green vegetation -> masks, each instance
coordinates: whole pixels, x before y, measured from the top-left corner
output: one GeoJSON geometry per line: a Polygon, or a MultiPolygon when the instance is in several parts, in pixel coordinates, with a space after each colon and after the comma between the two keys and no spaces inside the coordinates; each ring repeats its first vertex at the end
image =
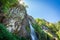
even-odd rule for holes
{"type": "Polygon", "coordinates": [[[26,40],[26,39],[22,37],[18,37],[18,36],[13,34],[9,32],[3,24],[0,24],[0,40],[26,40]]]}
{"type": "MultiPolygon", "coordinates": [[[[38,25],[42,28],[44,26],[48,28],[47,32],[45,32],[46,30],[44,32],[54,39],[55,38],[59,40],[60,40],[60,21],[56,23],[52,23],[45,21],[47,20],[37,18],[36,21],[38,25]]],[[[38,30],[39,30],[39,29],[38,28],[38,30]]]]}
{"type": "MultiPolygon", "coordinates": [[[[33,28],[35,29],[35,31],[39,40],[53,40],[54,38],[57,38],[58,40],[60,40],[60,21],[58,21],[57,23],[51,23],[46,21],[46,20],[43,19],[40,19],[38,18],[36,19],[36,24],[32,24],[33,28]],[[45,29],[46,27],[47,29],[45,29]]],[[[0,24],[0,40],[29,40],[24,38],[24,37],[21,37],[17,35],[9,32],[3,24],[0,24]]],[[[1,12],[7,14],[9,12],[9,8],[11,8],[11,7],[16,6],[17,3],[18,3],[18,0],[0,0],[0,14],[1,14],[1,12]]],[[[26,27],[26,30],[30,33],[30,30],[29,27],[26,27]]],[[[0,19],[0,21],[2,20],[0,19]]],[[[1,22],[0,23],[1,23],[1,22]]],[[[30,40],[30,39],[29,39],[30,40]]]]}
{"type": "Polygon", "coordinates": [[[8,12],[10,7],[17,4],[18,0],[0,0],[0,4],[2,12],[7,13],[8,12]]]}
{"type": "Polygon", "coordinates": [[[46,40],[46,36],[44,35],[46,35],[42,30],[40,26],[36,24],[33,24],[33,26],[38,36],[39,40],[44,40],[45,39],[46,40]]]}
{"type": "MultiPolygon", "coordinates": [[[[60,27],[60,26],[58,26],[60,24],[59,22],[56,25],[52,23],[47,22],[47,21],[43,20],[45,22],[43,23],[40,20],[42,20],[42,19],[39,20],[40,22],[38,23],[38,19],[36,19],[36,24],[32,24],[33,27],[34,27],[36,33],[39,40],[53,40],[55,36],[57,39],[60,40],[60,30],[57,27],[60,27]],[[43,29],[41,28],[43,25],[46,26],[49,29],[47,33],[46,31],[43,31],[43,29]],[[41,23],[40,22],[41,22],[41,23]],[[40,24],[39,23],[40,23],[40,24]],[[42,23],[42,24],[41,23],[42,23]],[[45,23],[45,24],[44,24],[45,23]]],[[[22,37],[19,37],[9,32],[4,25],[0,24],[0,38],[1,40],[5,40],[6,39],[6,40],[26,40],[25,38],[22,37]]],[[[29,31],[29,28],[28,27],[26,28],[29,31]]]]}

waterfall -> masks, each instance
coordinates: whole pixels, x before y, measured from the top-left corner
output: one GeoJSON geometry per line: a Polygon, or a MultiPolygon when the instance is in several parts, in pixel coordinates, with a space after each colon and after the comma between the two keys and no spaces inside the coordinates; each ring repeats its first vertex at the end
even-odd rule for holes
{"type": "Polygon", "coordinates": [[[31,33],[31,39],[34,40],[38,40],[38,39],[35,32],[34,28],[32,26],[30,21],[29,21],[31,33]]]}

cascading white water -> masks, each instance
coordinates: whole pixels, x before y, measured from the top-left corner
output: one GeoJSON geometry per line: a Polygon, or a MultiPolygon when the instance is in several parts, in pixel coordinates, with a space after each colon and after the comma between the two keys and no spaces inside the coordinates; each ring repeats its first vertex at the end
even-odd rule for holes
{"type": "Polygon", "coordinates": [[[29,21],[31,33],[31,39],[34,40],[38,40],[38,39],[35,32],[34,28],[32,26],[30,21],[29,21]]]}

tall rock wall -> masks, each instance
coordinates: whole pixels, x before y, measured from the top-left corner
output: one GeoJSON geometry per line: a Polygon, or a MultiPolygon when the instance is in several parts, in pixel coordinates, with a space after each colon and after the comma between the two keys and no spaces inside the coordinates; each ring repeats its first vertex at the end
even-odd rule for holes
{"type": "Polygon", "coordinates": [[[32,16],[29,16],[27,13],[25,5],[22,5],[25,3],[21,4],[17,3],[19,4],[15,4],[10,7],[8,11],[9,12],[5,14],[0,12],[0,23],[3,23],[9,31],[13,33],[18,35],[19,36],[27,38],[31,37],[30,36],[30,32],[29,21],[31,21],[31,23],[35,23],[35,22],[32,16]]]}

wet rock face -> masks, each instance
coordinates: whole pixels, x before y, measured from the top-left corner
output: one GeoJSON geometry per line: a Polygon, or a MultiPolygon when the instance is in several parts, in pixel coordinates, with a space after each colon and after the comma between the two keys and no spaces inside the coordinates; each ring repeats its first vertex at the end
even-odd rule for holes
{"type": "Polygon", "coordinates": [[[28,18],[32,24],[35,24],[36,22],[32,16],[28,15],[28,18]]]}
{"type": "Polygon", "coordinates": [[[29,19],[32,23],[35,23],[34,19],[33,19],[33,17],[30,16],[27,13],[25,7],[22,5],[21,4],[17,4],[17,5],[12,7],[8,11],[7,17],[6,14],[2,14],[0,13],[0,23],[2,23],[7,26],[7,28],[11,32],[20,36],[25,37],[27,38],[30,37],[30,35],[28,31],[30,31],[30,28],[29,28],[29,19]],[[5,15],[5,16],[4,16],[5,15]],[[6,17],[5,17],[6,16],[6,17]]]}
{"type": "Polygon", "coordinates": [[[6,25],[8,30],[11,32],[23,37],[25,37],[30,36],[27,34],[29,34],[26,29],[27,26],[29,26],[27,15],[26,10],[24,7],[25,6],[19,5],[18,6],[11,8],[9,12],[8,24],[6,25]]]}
{"type": "Polygon", "coordinates": [[[0,15],[0,23],[2,23],[3,18],[4,20],[4,16],[1,12],[0,15]]]}
{"type": "Polygon", "coordinates": [[[7,23],[7,19],[3,13],[0,13],[0,23],[3,23],[5,26],[7,23]]]}
{"type": "Polygon", "coordinates": [[[29,24],[27,19],[26,18],[22,21],[21,26],[22,26],[18,34],[18,35],[26,37],[28,37],[29,33],[26,29],[26,27],[29,27],[29,24]]]}
{"type": "MultiPolygon", "coordinates": [[[[35,23],[35,21],[34,20],[33,17],[32,17],[27,14],[25,7],[23,5],[20,5],[18,4],[17,6],[12,7],[9,10],[7,18],[6,18],[2,21],[7,26],[7,28],[11,32],[20,36],[27,38],[30,37],[29,19],[32,23],[35,23]],[[27,29],[26,29],[27,28],[27,29]]],[[[0,19],[1,19],[1,18],[0,19]]],[[[1,20],[0,20],[1,21],[1,20]]]]}

